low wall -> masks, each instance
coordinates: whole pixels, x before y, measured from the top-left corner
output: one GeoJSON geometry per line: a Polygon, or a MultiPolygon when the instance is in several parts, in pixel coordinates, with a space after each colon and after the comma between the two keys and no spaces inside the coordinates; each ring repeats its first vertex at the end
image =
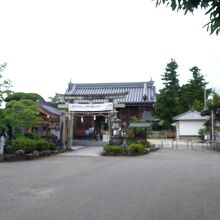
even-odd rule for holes
{"type": "Polygon", "coordinates": [[[165,130],[163,131],[152,131],[149,136],[149,138],[156,139],[162,139],[171,138],[175,138],[176,136],[176,132],[173,130],[165,130]]]}

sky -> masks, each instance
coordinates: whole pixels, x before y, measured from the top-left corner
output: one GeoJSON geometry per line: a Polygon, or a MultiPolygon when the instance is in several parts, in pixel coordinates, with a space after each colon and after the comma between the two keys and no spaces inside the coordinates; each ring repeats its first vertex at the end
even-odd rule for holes
{"type": "Polygon", "coordinates": [[[174,12],[164,6],[155,7],[155,1],[147,0],[18,0],[0,0],[0,63],[7,62],[8,66],[3,73],[4,78],[11,79],[13,86],[12,90],[16,92],[36,92],[46,99],[58,93],[64,93],[70,80],[74,83],[128,82],[148,81],[152,78],[158,92],[163,86],[161,76],[164,72],[167,64],[172,58],[176,60],[178,67],[179,80],[181,85],[187,82],[192,76],[189,69],[194,66],[198,66],[205,77],[209,88],[213,88],[220,93],[220,36],[210,35],[203,26],[208,22],[208,16],[204,16],[204,11],[198,11],[193,15],[174,12]]]}

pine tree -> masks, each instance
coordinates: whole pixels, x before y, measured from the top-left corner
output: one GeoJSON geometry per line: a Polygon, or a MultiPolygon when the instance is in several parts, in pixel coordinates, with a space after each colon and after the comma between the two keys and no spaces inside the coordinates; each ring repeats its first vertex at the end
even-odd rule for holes
{"type": "MultiPolygon", "coordinates": [[[[200,70],[196,65],[189,70],[192,72],[192,79],[189,80],[187,84],[186,84],[181,87],[180,102],[182,108],[181,112],[184,112],[189,110],[193,108],[194,109],[198,111],[200,111],[203,109],[204,105],[204,90],[207,83],[205,81],[204,77],[200,72],[200,70]]],[[[207,96],[210,92],[210,89],[207,90],[207,96]]]]}
{"type": "Polygon", "coordinates": [[[165,87],[164,88],[160,90],[160,92],[157,96],[157,102],[155,114],[157,116],[162,120],[164,121],[163,126],[164,128],[168,128],[171,127],[172,119],[172,118],[178,114],[179,110],[179,92],[180,88],[179,83],[177,71],[178,66],[175,60],[171,58],[171,62],[167,64],[166,69],[165,67],[165,72],[162,76],[163,83],[165,87]]]}

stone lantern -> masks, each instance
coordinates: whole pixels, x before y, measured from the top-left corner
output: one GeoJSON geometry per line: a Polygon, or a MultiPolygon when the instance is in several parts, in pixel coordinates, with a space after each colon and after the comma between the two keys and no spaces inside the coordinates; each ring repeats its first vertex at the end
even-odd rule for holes
{"type": "Polygon", "coordinates": [[[112,119],[112,136],[110,142],[110,144],[119,145],[123,144],[122,134],[121,121],[121,120],[116,117],[112,119]]]}

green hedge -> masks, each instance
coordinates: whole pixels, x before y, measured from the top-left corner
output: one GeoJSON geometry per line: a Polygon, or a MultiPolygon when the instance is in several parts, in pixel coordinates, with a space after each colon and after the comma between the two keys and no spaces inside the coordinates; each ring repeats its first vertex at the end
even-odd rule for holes
{"type": "Polygon", "coordinates": [[[30,139],[23,136],[18,136],[16,139],[12,140],[12,152],[14,152],[18,150],[22,149],[26,152],[24,153],[30,153],[34,151],[34,141],[30,139]]]}
{"type": "Polygon", "coordinates": [[[145,140],[141,140],[136,143],[141,144],[144,146],[144,147],[149,148],[150,148],[150,144],[151,145],[149,141],[146,140],[146,143],[145,140]],[[145,145],[146,145],[147,146],[145,146],[145,145]]]}
{"type": "Polygon", "coordinates": [[[132,142],[128,142],[128,146],[126,148],[122,146],[116,146],[108,145],[104,147],[103,148],[105,156],[107,154],[113,154],[130,155],[130,154],[132,155],[145,153],[149,152],[145,149],[148,148],[150,148],[150,144],[151,145],[149,141],[139,140],[141,141],[132,142]]]}
{"type": "Polygon", "coordinates": [[[106,146],[102,149],[107,153],[121,153],[123,150],[124,149],[120,146],[112,146],[108,145],[110,146],[106,146]]]}
{"type": "Polygon", "coordinates": [[[12,152],[14,152],[18,150],[22,149],[26,152],[24,153],[31,153],[36,150],[38,151],[55,150],[56,148],[56,146],[52,143],[40,138],[38,139],[31,139],[27,137],[23,136],[20,136],[18,137],[12,141],[12,152]]]}
{"type": "Polygon", "coordinates": [[[143,153],[145,149],[144,145],[140,143],[132,143],[134,144],[130,144],[128,147],[129,151],[132,153],[143,153]]]}
{"type": "Polygon", "coordinates": [[[147,148],[150,148],[150,144],[151,145],[149,141],[146,140],[146,143],[145,140],[138,140],[136,141],[128,139],[127,142],[128,145],[136,144],[140,144],[147,148]]]}

